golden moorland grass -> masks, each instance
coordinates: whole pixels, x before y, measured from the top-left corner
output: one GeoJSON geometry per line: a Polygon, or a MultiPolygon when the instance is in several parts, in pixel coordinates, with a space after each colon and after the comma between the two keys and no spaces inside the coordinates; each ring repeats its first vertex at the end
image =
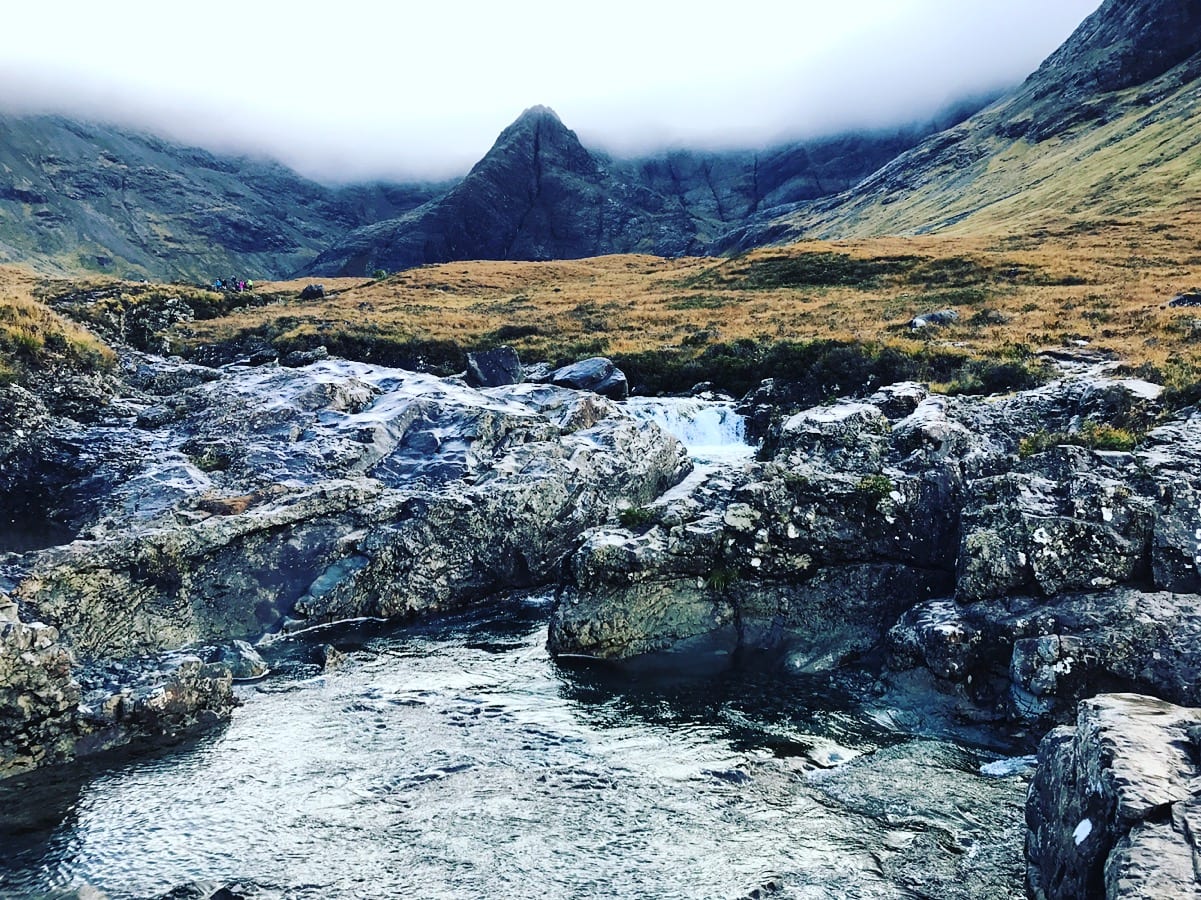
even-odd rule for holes
{"type": "MultiPolygon", "coordinates": [[[[508,342],[527,359],[556,359],[584,353],[624,354],[656,349],[697,349],[717,341],[806,341],[822,339],[873,342],[912,351],[923,346],[951,347],[972,355],[996,358],[1068,346],[1107,352],[1131,363],[1196,370],[1201,350],[1201,309],[1168,307],[1174,295],[1201,287],[1201,215],[1170,221],[1110,219],[1017,235],[895,237],[795,244],[785,248],[765,248],[731,259],[614,256],[575,261],[450,263],[409,270],[379,281],[336,284],[338,294],[312,304],[293,299],[182,327],[178,340],[187,345],[225,340],[254,331],[288,344],[320,343],[325,335],[348,334],[404,340],[447,340],[468,347],[508,342]],[[955,309],[960,319],[950,327],[913,331],[906,326],[913,316],[941,308],[955,309]]],[[[262,286],[265,291],[295,298],[297,283],[262,286]]]]}
{"type": "Polygon", "coordinates": [[[58,364],[91,369],[112,367],[117,357],[111,349],[84,327],[58,314],[39,301],[37,294],[43,279],[17,267],[0,266],[0,381],[10,380],[31,369],[48,368],[58,364]]]}
{"type": "MultiPolygon", "coordinates": [[[[465,349],[508,343],[528,361],[662,350],[694,356],[713,344],[749,339],[760,342],[832,340],[868,343],[906,351],[949,350],[987,359],[1022,359],[1040,351],[1066,347],[1106,352],[1133,365],[1150,364],[1178,383],[1201,378],[1201,310],[1167,305],[1175,295],[1201,287],[1201,213],[1169,220],[1100,219],[1022,234],[898,237],[798,243],[784,248],[765,248],[737,257],[668,259],[631,255],[553,262],[461,262],[415,268],[380,280],[320,279],[331,295],[309,303],[297,298],[307,280],[257,285],[259,304],[176,325],[170,339],[178,350],[253,336],[286,348],[322,345],[363,346],[446,341],[465,349]],[[937,309],[955,309],[959,320],[947,327],[910,330],[910,318],[937,309]]],[[[78,283],[41,281],[10,272],[0,291],[29,303],[34,291],[49,299],[78,289],[78,283]]],[[[150,297],[196,288],[153,286],[150,297]]]]}

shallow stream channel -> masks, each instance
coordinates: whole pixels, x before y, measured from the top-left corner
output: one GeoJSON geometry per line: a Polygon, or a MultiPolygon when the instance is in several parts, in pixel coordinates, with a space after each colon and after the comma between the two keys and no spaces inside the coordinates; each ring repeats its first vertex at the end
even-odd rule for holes
{"type": "Polygon", "coordinates": [[[792,671],[782,655],[733,658],[692,671],[555,662],[545,649],[551,594],[508,595],[472,612],[407,626],[360,621],[284,638],[263,647],[273,672],[238,689],[242,703],[227,726],[171,748],[47,772],[0,784],[0,896],[146,898],[213,896],[257,898],[745,898],[1004,898],[1022,896],[1023,802],[1031,771],[1023,746],[930,724],[917,706],[899,707],[870,673],[811,675],[792,671]],[[336,664],[318,665],[325,646],[336,648],[336,664]]]}

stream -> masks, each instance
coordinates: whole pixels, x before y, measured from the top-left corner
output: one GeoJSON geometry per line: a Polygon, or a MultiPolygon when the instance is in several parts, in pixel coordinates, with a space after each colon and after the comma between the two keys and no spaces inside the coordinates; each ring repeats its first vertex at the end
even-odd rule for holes
{"type": "MultiPolygon", "coordinates": [[[[671,672],[657,668],[653,659],[622,667],[557,663],[545,649],[551,594],[505,596],[470,612],[407,626],[362,621],[280,639],[262,648],[274,669],[264,680],[237,687],[242,704],[228,725],[182,744],[148,753],[105,758],[0,783],[0,898],[206,898],[225,887],[229,898],[594,898],[1006,898],[1022,895],[1023,802],[1031,771],[1023,749],[926,723],[919,709],[896,709],[870,673],[811,675],[792,670],[782,654],[730,658],[683,671],[674,655],[671,672]],[[337,647],[341,663],[324,668],[316,662],[324,645],[337,647]]],[[[685,400],[630,403],[632,415],[657,421],[681,437],[702,466],[739,465],[752,455],[732,408],[685,400]]]]}

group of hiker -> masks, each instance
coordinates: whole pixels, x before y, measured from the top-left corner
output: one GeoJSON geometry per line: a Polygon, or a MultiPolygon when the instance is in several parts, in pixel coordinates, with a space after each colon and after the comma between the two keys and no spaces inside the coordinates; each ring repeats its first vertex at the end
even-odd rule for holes
{"type": "Polygon", "coordinates": [[[211,285],[214,290],[222,290],[235,292],[252,291],[254,287],[254,282],[250,280],[237,280],[230,278],[225,279],[215,279],[211,285]]]}

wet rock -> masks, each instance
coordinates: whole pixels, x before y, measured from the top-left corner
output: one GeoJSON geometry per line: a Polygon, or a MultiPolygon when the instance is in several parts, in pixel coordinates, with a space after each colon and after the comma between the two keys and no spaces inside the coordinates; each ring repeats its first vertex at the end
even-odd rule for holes
{"type": "Polygon", "coordinates": [[[509,346],[502,346],[486,351],[467,353],[466,381],[471,387],[495,387],[520,383],[523,379],[523,371],[517,352],[509,346]]]}
{"type": "Polygon", "coordinates": [[[226,721],[237,702],[232,690],[233,676],[228,666],[218,663],[205,663],[197,656],[184,653],[172,653],[163,657],[129,661],[116,672],[116,680],[93,669],[84,682],[83,698],[76,727],[79,736],[75,748],[76,756],[88,756],[133,744],[169,742],[226,721]]]}
{"type": "Polygon", "coordinates": [[[75,459],[87,459],[91,497],[71,514],[84,539],[27,558],[14,585],[16,595],[37,615],[61,629],[68,644],[86,659],[144,653],[171,646],[254,638],[290,617],[320,621],[345,615],[403,615],[455,606],[496,589],[550,583],[579,532],[604,520],[616,501],[643,503],[680,478],[690,465],[681,444],[657,428],[640,425],[603,397],[545,385],[520,385],[475,392],[451,381],[367,365],[328,360],[302,368],[233,369],[184,390],[187,415],[135,429],[106,428],[80,435],[75,459]]]}
{"type": "Polygon", "coordinates": [[[13,608],[0,593],[0,704],[0,779],[44,765],[65,761],[73,755],[75,739],[73,727],[80,691],[72,676],[73,660],[68,650],[60,644],[57,630],[39,623],[24,624],[16,620],[13,608]]]}
{"type": "Polygon", "coordinates": [[[328,359],[330,355],[328,349],[322,345],[309,350],[296,350],[288,352],[280,360],[280,364],[287,367],[298,368],[328,359]]]}
{"type": "Polygon", "coordinates": [[[317,660],[323,672],[329,672],[342,667],[345,663],[347,659],[346,654],[339,650],[334,646],[330,644],[323,644],[318,649],[317,656],[317,660]]]}
{"type": "Polygon", "coordinates": [[[189,363],[177,358],[166,359],[150,355],[139,354],[126,356],[124,378],[127,384],[156,397],[170,396],[218,379],[223,376],[220,370],[207,366],[189,363]]]}
{"type": "Polygon", "coordinates": [[[240,883],[222,884],[218,882],[207,882],[194,882],[176,887],[158,897],[157,900],[243,900],[252,894],[248,893],[248,888],[240,883]]]}
{"type": "Polygon", "coordinates": [[[269,672],[268,665],[259,652],[246,641],[238,640],[220,647],[213,648],[205,654],[205,662],[216,663],[228,668],[235,681],[259,679],[269,672]]]}
{"type": "Polygon", "coordinates": [[[583,391],[591,391],[616,400],[625,399],[629,393],[628,382],[624,373],[609,360],[601,357],[596,357],[562,367],[551,373],[550,379],[553,384],[583,391]]]}
{"type": "Polygon", "coordinates": [[[1201,806],[1201,771],[1196,740],[1201,731],[1201,709],[1179,707],[1151,697],[1132,694],[1106,694],[1080,703],[1076,726],[1056,728],[1040,744],[1038,769],[1027,800],[1027,874],[1029,894],[1039,900],[1086,897],[1139,898],[1201,896],[1201,884],[1193,862],[1198,852],[1195,826],[1201,806]]]}
{"type": "Polygon", "coordinates": [[[1005,707],[1010,718],[1048,725],[1069,718],[1079,700],[1104,690],[1151,691],[1170,701],[1201,706],[1201,596],[1119,588],[1104,592],[1068,594],[1052,598],[1010,597],[962,606],[947,597],[929,601],[906,613],[889,633],[890,665],[899,670],[921,665],[947,681],[981,690],[987,685],[1003,685],[1003,693],[993,699],[1005,707]]]}

